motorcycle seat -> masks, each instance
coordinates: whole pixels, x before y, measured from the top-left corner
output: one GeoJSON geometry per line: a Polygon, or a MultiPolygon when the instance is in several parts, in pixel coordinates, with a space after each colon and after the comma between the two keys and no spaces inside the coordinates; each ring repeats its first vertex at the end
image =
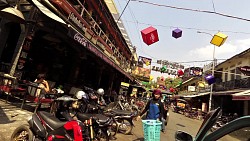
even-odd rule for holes
{"type": "Polygon", "coordinates": [[[117,116],[120,115],[129,116],[133,113],[132,112],[124,110],[114,109],[112,109],[112,112],[115,113],[113,114],[117,116]]]}
{"type": "Polygon", "coordinates": [[[63,122],[61,121],[51,114],[47,112],[43,111],[39,111],[37,112],[39,116],[40,115],[43,120],[53,129],[54,129],[54,130],[59,128],[63,126],[65,126],[63,125],[67,122],[63,122]]]}
{"type": "Polygon", "coordinates": [[[83,113],[79,113],[78,115],[77,113],[77,118],[82,121],[89,120],[91,118],[95,119],[95,120],[101,124],[104,124],[108,122],[109,120],[109,118],[103,115],[99,114],[93,114],[83,113]]]}

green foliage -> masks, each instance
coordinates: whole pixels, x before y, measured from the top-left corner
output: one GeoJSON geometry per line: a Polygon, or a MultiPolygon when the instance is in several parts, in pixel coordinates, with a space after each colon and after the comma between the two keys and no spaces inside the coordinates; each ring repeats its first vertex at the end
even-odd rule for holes
{"type": "Polygon", "coordinates": [[[169,90],[170,87],[174,88],[181,83],[179,82],[182,82],[182,79],[180,78],[176,78],[174,79],[170,78],[166,78],[165,81],[166,86],[169,90]]]}

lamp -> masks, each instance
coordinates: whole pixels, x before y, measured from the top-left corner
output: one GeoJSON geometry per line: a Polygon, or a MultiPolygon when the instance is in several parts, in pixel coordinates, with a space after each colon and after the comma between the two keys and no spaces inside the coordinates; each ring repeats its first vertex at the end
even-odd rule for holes
{"type": "Polygon", "coordinates": [[[14,7],[9,7],[5,8],[0,11],[0,16],[9,20],[13,22],[15,22],[23,24],[25,23],[25,19],[21,11],[17,9],[17,5],[13,8],[14,7]]]}

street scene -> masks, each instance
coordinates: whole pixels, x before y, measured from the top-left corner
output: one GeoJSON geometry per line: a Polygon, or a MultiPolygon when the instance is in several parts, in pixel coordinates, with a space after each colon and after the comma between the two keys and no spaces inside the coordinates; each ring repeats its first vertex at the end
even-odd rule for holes
{"type": "Polygon", "coordinates": [[[248,8],[250,2],[244,0],[240,3],[225,0],[217,1],[181,1],[123,0],[0,0],[0,141],[108,141],[112,140],[123,141],[250,141],[250,32],[248,33],[250,18],[248,8]],[[226,7],[223,3],[227,3],[226,7]]]}

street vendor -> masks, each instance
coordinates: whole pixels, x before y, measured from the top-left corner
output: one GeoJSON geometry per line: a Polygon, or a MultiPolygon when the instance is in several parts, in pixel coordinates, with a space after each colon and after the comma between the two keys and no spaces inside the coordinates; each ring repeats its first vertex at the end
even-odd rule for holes
{"type": "Polygon", "coordinates": [[[152,94],[153,98],[152,100],[149,100],[144,110],[139,114],[138,119],[140,119],[142,115],[146,112],[147,112],[146,119],[156,120],[160,120],[162,123],[161,131],[164,133],[165,133],[165,119],[163,118],[164,110],[164,106],[162,102],[161,101],[162,93],[159,89],[155,89],[152,94]]]}

